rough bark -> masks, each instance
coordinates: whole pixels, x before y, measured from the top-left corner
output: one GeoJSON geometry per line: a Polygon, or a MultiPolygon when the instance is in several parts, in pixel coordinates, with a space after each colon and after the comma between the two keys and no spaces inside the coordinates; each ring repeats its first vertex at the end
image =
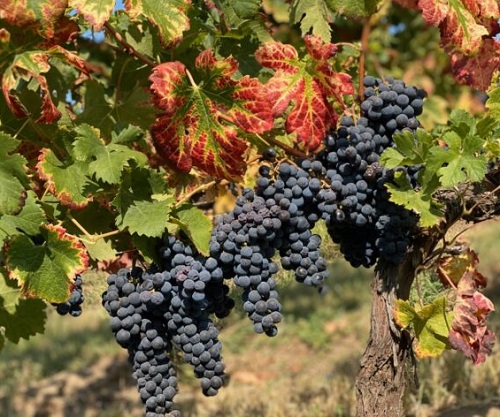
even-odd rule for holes
{"type": "Polygon", "coordinates": [[[395,265],[381,260],[377,266],[372,289],[373,299],[371,318],[371,328],[368,344],[361,361],[361,367],[356,380],[357,408],[356,413],[357,417],[400,417],[405,415],[404,404],[404,398],[412,372],[410,365],[412,357],[411,339],[409,333],[398,328],[393,321],[393,312],[396,299],[408,299],[411,287],[418,267],[422,265],[426,255],[435,245],[436,240],[430,236],[422,236],[400,265],[395,265]]]}
{"type": "MultiPolygon", "coordinates": [[[[422,267],[439,242],[443,243],[447,232],[457,220],[462,219],[472,223],[477,223],[500,216],[500,168],[489,173],[485,182],[478,184],[465,184],[459,195],[455,190],[441,193],[437,197],[446,208],[444,212],[445,222],[417,237],[411,250],[400,265],[396,265],[381,261],[377,266],[373,286],[373,301],[371,317],[371,328],[368,344],[361,361],[361,367],[356,380],[356,392],[357,398],[356,417],[405,417],[404,399],[412,374],[416,376],[410,366],[410,361],[413,357],[410,334],[398,328],[393,321],[393,312],[396,299],[407,299],[417,271],[422,267]]],[[[441,248],[445,251],[453,248],[441,248]]]]}

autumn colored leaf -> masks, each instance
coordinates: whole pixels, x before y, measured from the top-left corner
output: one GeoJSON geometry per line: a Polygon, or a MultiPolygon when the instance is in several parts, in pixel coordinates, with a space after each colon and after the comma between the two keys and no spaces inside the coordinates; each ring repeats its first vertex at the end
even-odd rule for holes
{"type": "Polygon", "coordinates": [[[235,179],[240,177],[245,170],[244,155],[248,145],[242,137],[241,132],[261,133],[272,128],[273,124],[270,103],[257,79],[246,76],[238,80],[234,79],[238,68],[236,60],[230,57],[220,60],[216,59],[212,51],[208,50],[201,53],[195,61],[195,68],[204,82],[198,85],[182,63],[170,62],[157,66],[150,77],[156,105],[162,111],[151,130],[156,148],[161,155],[183,172],[188,172],[193,167],[220,178],[235,179]]]}
{"type": "Polygon", "coordinates": [[[5,100],[9,108],[16,117],[26,117],[28,112],[15,94],[14,91],[20,79],[23,79],[28,82],[32,77],[36,79],[39,84],[42,98],[42,104],[41,115],[36,122],[47,123],[51,123],[58,120],[62,115],[55,105],[52,100],[46,78],[42,74],[46,73],[50,70],[49,57],[45,52],[38,51],[36,52],[26,52],[16,56],[14,61],[6,70],[2,79],[2,89],[5,100]]]}
{"type": "Polygon", "coordinates": [[[95,30],[100,30],[110,17],[114,6],[115,0],[69,0],[69,7],[77,10],[78,14],[83,15],[84,19],[92,25],[95,30]]]}
{"type": "Polygon", "coordinates": [[[433,303],[422,306],[412,306],[407,300],[396,300],[396,305],[394,313],[395,321],[400,327],[405,328],[412,326],[417,340],[415,351],[417,357],[435,357],[441,355],[445,350],[450,348],[448,337],[450,329],[450,324],[452,317],[452,313],[447,311],[447,304],[444,296],[436,299],[433,303]]]}
{"type": "Polygon", "coordinates": [[[191,0],[125,0],[124,4],[125,8],[131,19],[137,19],[142,15],[158,28],[162,43],[166,46],[178,43],[182,38],[184,31],[188,30],[190,26],[190,22],[186,13],[191,4],[191,0]]]}
{"type": "Polygon", "coordinates": [[[25,52],[16,56],[14,60],[11,64],[5,71],[2,78],[2,91],[7,105],[14,115],[20,118],[28,116],[28,112],[17,96],[16,89],[21,80],[28,82],[33,78],[38,82],[42,101],[41,116],[35,121],[39,123],[52,123],[56,121],[61,117],[61,113],[53,102],[47,80],[43,74],[47,73],[51,67],[49,61],[50,57],[58,58],[73,66],[86,75],[90,74],[90,69],[83,59],[59,46],[55,46],[46,51],[39,51],[25,52]]]}
{"type": "Polygon", "coordinates": [[[474,364],[482,363],[491,352],[495,341],[495,337],[491,330],[487,329],[487,318],[490,312],[494,310],[494,305],[488,298],[478,291],[479,285],[473,270],[468,269],[458,283],[457,300],[454,309],[454,316],[449,337],[449,341],[454,349],[462,351],[466,357],[470,358],[474,364]]]}
{"type": "Polygon", "coordinates": [[[451,54],[451,66],[455,77],[460,83],[470,85],[485,91],[489,88],[493,75],[500,67],[500,43],[492,39],[484,39],[480,49],[476,55],[471,57],[456,52],[451,54]]]}
{"type": "Polygon", "coordinates": [[[458,81],[486,91],[494,73],[500,67],[500,44],[493,39],[500,31],[498,20],[500,13],[500,3],[496,0],[467,0],[459,1],[437,0],[397,0],[398,3],[407,8],[416,8],[422,11],[423,17],[426,22],[439,28],[443,47],[450,54],[453,73],[458,81]]]}
{"type": "Polygon", "coordinates": [[[486,279],[476,268],[479,261],[478,255],[473,249],[468,248],[464,251],[457,255],[441,258],[437,271],[440,279],[445,286],[458,285],[465,273],[469,271],[473,274],[473,278],[477,285],[483,287],[486,285],[486,279]]]}
{"type": "Polygon", "coordinates": [[[68,6],[68,0],[0,0],[0,19],[5,19],[9,24],[24,28],[33,27],[38,33],[45,38],[50,38],[54,37],[59,20],[64,16],[65,11],[68,6]]]}
{"type": "Polygon", "coordinates": [[[334,71],[329,61],[336,53],[337,47],[330,43],[324,44],[319,36],[305,36],[307,54],[303,59],[299,59],[298,53],[293,46],[275,42],[267,43],[257,50],[255,55],[256,59],[263,67],[272,69],[276,72],[265,85],[265,95],[271,103],[274,117],[279,117],[287,113],[286,117],[285,126],[287,133],[296,133],[298,142],[302,143],[309,150],[315,150],[321,143],[325,133],[329,127],[335,124],[337,117],[332,105],[331,99],[335,100],[338,104],[343,105],[342,96],[354,93],[354,89],[349,75],[334,71]]]}
{"type": "Polygon", "coordinates": [[[5,246],[5,263],[11,279],[16,279],[22,288],[22,295],[31,298],[41,298],[54,303],[65,302],[70,296],[74,275],[84,272],[88,266],[88,256],[84,246],[73,236],[67,234],[65,229],[59,226],[51,225],[42,225],[41,230],[44,243],[37,245],[26,235],[14,235],[5,246]]]}

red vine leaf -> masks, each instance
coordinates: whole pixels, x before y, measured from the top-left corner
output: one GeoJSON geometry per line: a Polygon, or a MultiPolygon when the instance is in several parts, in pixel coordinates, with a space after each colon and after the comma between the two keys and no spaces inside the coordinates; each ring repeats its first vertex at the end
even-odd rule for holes
{"type": "Polygon", "coordinates": [[[492,39],[485,39],[477,55],[469,57],[459,53],[453,53],[451,56],[451,62],[452,70],[457,80],[463,84],[474,86],[484,91],[489,88],[493,75],[500,67],[500,43],[492,39]]]}
{"type": "Polygon", "coordinates": [[[342,96],[355,93],[349,74],[335,72],[331,65],[330,60],[335,54],[337,49],[334,44],[324,44],[318,36],[305,36],[307,54],[303,59],[299,59],[298,54],[294,47],[277,42],[267,43],[257,50],[255,56],[257,61],[264,67],[272,69],[276,72],[265,86],[265,95],[272,104],[273,117],[280,117],[288,111],[285,123],[286,133],[296,133],[298,141],[304,144],[308,150],[314,150],[320,145],[328,128],[336,122],[337,116],[329,99],[332,98],[343,107],[342,96]]]}
{"type": "Polygon", "coordinates": [[[454,2],[446,0],[397,0],[403,7],[420,9],[426,22],[439,27],[443,47],[450,54],[453,73],[459,82],[484,90],[489,87],[493,74],[500,66],[500,44],[492,38],[500,33],[498,18],[500,14],[500,3],[496,0],[465,0],[454,2]]]}
{"type": "Polygon", "coordinates": [[[261,133],[272,128],[273,123],[269,100],[264,96],[262,86],[257,79],[246,77],[236,80],[237,62],[232,57],[220,60],[216,59],[212,51],[208,50],[201,53],[196,59],[195,67],[204,83],[197,86],[184,65],[178,62],[169,62],[156,66],[150,78],[156,106],[162,111],[151,130],[156,147],[159,153],[183,172],[189,172],[191,168],[196,167],[209,174],[220,178],[233,179],[240,178],[245,169],[244,154],[248,146],[241,136],[241,131],[253,133],[261,133]]]}
{"type": "Polygon", "coordinates": [[[491,311],[494,311],[494,305],[488,298],[478,291],[479,284],[475,275],[474,270],[469,269],[463,276],[458,284],[457,301],[454,310],[454,316],[449,337],[450,344],[454,349],[462,351],[466,357],[470,358],[474,364],[482,363],[491,352],[495,341],[495,336],[487,327],[487,317],[491,311]]]}
{"type": "Polygon", "coordinates": [[[24,28],[31,28],[36,29],[39,34],[45,38],[50,38],[54,37],[59,20],[63,17],[68,4],[68,0],[40,0],[36,1],[22,0],[0,0],[0,19],[5,19],[9,24],[24,28]]]}

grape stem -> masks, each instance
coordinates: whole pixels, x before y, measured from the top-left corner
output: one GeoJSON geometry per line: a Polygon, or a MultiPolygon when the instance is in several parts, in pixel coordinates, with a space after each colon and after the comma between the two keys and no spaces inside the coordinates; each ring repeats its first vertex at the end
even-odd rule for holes
{"type": "Polygon", "coordinates": [[[264,143],[270,142],[269,143],[282,149],[287,152],[287,153],[300,158],[307,158],[306,154],[279,141],[271,137],[268,137],[265,139],[258,134],[255,135],[264,143]]]}
{"type": "Polygon", "coordinates": [[[363,98],[364,92],[364,86],[363,82],[365,74],[365,63],[366,55],[368,51],[369,43],[369,38],[371,30],[371,22],[369,18],[365,20],[363,25],[361,37],[361,42],[359,64],[359,96],[363,98]]]}
{"type": "MultiPolygon", "coordinates": [[[[216,184],[217,184],[217,180],[214,180],[207,183],[201,185],[196,188],[190,192],[186,194],[176,202],[175,206],[177,207],[184,203],[189,201],[193,196],[201,192],[205,191],[216,184]]],[[[223,181],[222,180],[221,184],[225,182],[223,181]]]]}
{"type": "Polygon", "coordinates": [[[122,232],[119,230],[115,230],[97,235],[91,235],[68,211],[67,216],[71,221],[85,236],[85,238],[77,237],[80,241],[90,244],[95,244],[98,240],[113,236],[122,232]]]}
{"type": "Polygon", "coordinates": [[[136,50],[135,50],[133,46],[129,44],[117,30],[107,21],[104,26],[113,36],[125,49],[128,53],[136,57],[141,61],[151,67],[155,67],[157,64],[153,61],[147,57],[136,50]]]}

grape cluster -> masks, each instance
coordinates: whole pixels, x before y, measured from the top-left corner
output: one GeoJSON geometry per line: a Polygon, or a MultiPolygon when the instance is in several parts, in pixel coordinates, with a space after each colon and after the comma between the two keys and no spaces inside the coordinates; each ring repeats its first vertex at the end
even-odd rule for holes
{"type": "Polygon", "coordinates": [[[265,200],[261,197],[257,197],[252,190],[246,190],[243,196],[238,198],[234,209],[229,213],[217,219],[214,227],[210,244],[210,254],[213,259],[218,259],[222,266],[224,278],[232,278],[235,285],[243,289],[244,309],[254,324],[254,330],[258,333],[265,333],[270,336],[274,336],[277,332],[276,324],[281,321],[281,308],[276,290],[276,282],[273,276],[278,270],[278,266],[271,260],[274,253],[273,243],[278,239],[281,232],[282,224],[278,217],[282,210],[272,199],[265,200]]]}
{"type": "MultiPolygon", "coordinates": [[[[356,124],[351,117],[342,117],[338,131],[328,133],[325,141],[326,149],[317,156],[323,163],[330,186],[319,194],[319,207],[333,240],[340,245],[340,250],[352,265],[369,267],[375,263],[379,257],[398,264],[404,256],[410,243],[410,235],[418,220],[415,214],[389,201],[389,196],[385,184],[393,180],[394,171],[388,170],[379,165],[380,156],[384,150],[393,145],[393,133],[404,130],[414,130],[420,125],[415,116],[421,115],[425,91],[407,86],[402,82],[389,79],[385,82],[373,77],[365,77],[364,82],[365,87],[364,99],[361,105],[362,114],[356,124]]],[[[408,169],[402,167],[398,170],[404,172],[413,185],[417,187],[418,168],[408,169]]]]}
{"type": "Polygon", "coordinates": [[[103,295],[103,304],[111,317],[111,327],[119,344],[128,350],[139,392],[146,409],[146,417],[157,417],[167,412],[175,413],[173,399],[177,392],[177,378],[171,357],[177,352],[191,365],[205,395],[215,396],[225,381],[218,330],[211,319],[212,315],[222,319],[229,314],[235,303],[229,295],[228,279],[242,290],[243,308],[252,322],[255,332],[275,336],[282,317],[275,276],[278,270],[275,255],[279,254],[281,267],[294,272],[296,281],[322,289],[327,275],[327,263],[320,253],[321,237],[312,231],[319,219],[325,221],[329,233],[351,265],[370,267],[380,258],[397,264],[402,260],[411,242],[411,234],[418,221],[416,214],[390,201],[386,185],[394,180],[395,173],[405,175],[412,187],[418,187],[419,167],[386,169],[379,163],[381,154],[394,144],[393,135],[402,130],[414,130],[420,125],[416,117],[422,113],[424,92],[399,81],[366,77],[360,118],[356,121],[350,116],[343,116],[337,129],[326,134],[324,149],[310,158],[301,158],[294,162],[280,161],[275,149],[267,149],[262,156],[255,190],[245,189],[230,212],[216,218],[209,243],[209,257],[202,257],[190,245],[168,234],[159,252],[160,263],[144,273],[141,269],[122,270],[108,278],[108,289],[103,295]]]}
{"type": "Polygon", "coordinates": [[[161,272],[155,268],[145,272],[138,268],[131,270],[123,269],[108,277],[108,288],[103,294],[103,304],[111,317],[111,328],[118,343],[128,350],[140,396],[146,408],[146,417],[162,416],[167,412],[173,412],[173,399],[177,392],[177,382],[176,371],[172,363],[172,357],[176,351],[182,352],[183,360],[193,366],[195,375],[200,381],[203,393],[208,396],[215,395],[224,382],[224,367],[221,356],[221,344],[218,340],[218,331],[210,317],[212,313],[222,317],[228,314],[235,302],[227,296],[229,288],[224,284],[222,270],[207,259],[200,257],[193,248],[172,236],[167,236],[160,252],[163,263],[161,272]]]}
{"type": "Polygon", "coordinates": [[[70,297],[67,302],[63,303],[55,303],[51,304],[56,308],[57,313],[60,315],[65,315],[69,314],[74,317],[80,316],[82,312],[81,306],[85,299],[82,292],[82,283],[83,283],[81,275],[76,274],[73,281],[72,287],[72,291],[70,297]]]}

